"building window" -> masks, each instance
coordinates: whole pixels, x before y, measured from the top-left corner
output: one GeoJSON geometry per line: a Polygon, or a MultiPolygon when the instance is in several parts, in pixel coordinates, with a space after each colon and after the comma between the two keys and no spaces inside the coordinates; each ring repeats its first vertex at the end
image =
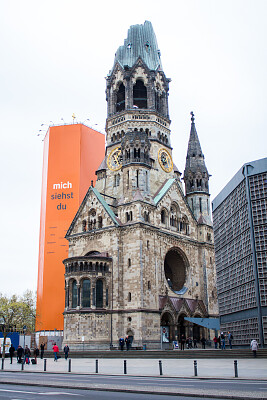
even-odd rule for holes
{"type": "Polygon", "coordinates": [[[149,240],[147,240],[147,249],[149,249],[149,240]]]}
{"type": "Polygon", "coordinates": [[[102,228],[102,218],[100,215],[98,218],[98,228],[102,228]]]}
{"type": "Polygon", "coordinates": [[[131,259],[129,257],[128,262],[128,267],[132,266],[131,265],[131,259]]]}
{"type": "Polygon", "coordinates": [[[118,90],[117,95],[116,112],[117,112],[121,111],[125,109],[125,86],[121,83],[118,90]]]}
{"type": "Polygon", "coordinates": [[[131,292],[129,292],[128,295],[128,302],[131,302],[131,292]]]}
{"type": "Polygon", "coordinates": [[[152,282],[148,281],[148,290],[151,290],[151,283],[152,282]]]}
{"type": "Polygon", "coordinates": [[[145,222],[149,222],[149,212],[145,211],[144,214],[144,220],[145,222]]]}
{"type": "Polygon", "coordinates": [[[133,100],[134,108],[147,108],[147,89],[142,80],[137,80],[136,83],[133,88],[133,100]]]}
{"type": "Polygon", "coordinates": [[[84,279],[82,283],[82,307],[90,307],[90,303],[91,289],[91,283],[89,279],[84,279]]]}
{"type": "Polygon", "coordinates": [[[139,172],[137,169],[136,174],[136,187],[139,188],[139,172]]]}
{"type": "Polygon", "coordinates": [[[108,288],[106,288],[106,308],[108,305],[108,288]]]}
{"type": "Polygon", "coordinates": [[[77,283],[78,282],[74,281],[72,283],[72,308],[76,308],[78,304],[78,294],[77,283]]]}
{"type": "Polygon", "coordinates": [[[166,216],[165,210],[162,210],[161,213],[161,223],[165,224],[166,216]]]}
{"type": "Polygon", "coordinates": [[[201,214],[202,212],[202,198],[199,198],[199,208],[201,214]]]}
{"type": "Polygon", "coordinates": [[[100,279],[98,279],[96,283],[96,308],[103,308],[103,281],[100,279]]]}

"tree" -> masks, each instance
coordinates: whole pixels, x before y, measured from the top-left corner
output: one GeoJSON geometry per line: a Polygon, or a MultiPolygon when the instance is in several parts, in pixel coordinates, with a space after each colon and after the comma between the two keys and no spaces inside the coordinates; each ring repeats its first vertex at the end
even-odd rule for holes
{"type": "Polygon", "coordinates": [[[24,327],[27,326],[27,331],[31,332],[34,331],[35,325],[35,319],[36,315],[35,306],[35,301],[34,296],[32,292],[28,290],[20,297],[13,295],[9,297],[0,294],[0,331],[3,335],[3,349],[2,358],[6,357],[5,356],[5,347],[6,339],[10,333],[18,331],[22,332],[24,327]]]}

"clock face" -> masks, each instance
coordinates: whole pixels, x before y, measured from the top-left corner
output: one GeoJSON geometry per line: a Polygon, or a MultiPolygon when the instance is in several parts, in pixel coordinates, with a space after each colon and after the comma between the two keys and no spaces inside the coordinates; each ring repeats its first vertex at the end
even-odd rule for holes
{"type": "Polygon", "coordinates": [[[170,154],[166,149],[162,148],[158,151],[158,160],[162,169],[166,172],[171,172],[173,168],[173,163],[172,158],[170,154]]]}
{"type": "Polygon", "coordinates": [[[108,157],[107,164],[108,168],[113,171],[119,170],[122,166],[122,159],[121,148],[117,147],[110,153],[108,157]]]}

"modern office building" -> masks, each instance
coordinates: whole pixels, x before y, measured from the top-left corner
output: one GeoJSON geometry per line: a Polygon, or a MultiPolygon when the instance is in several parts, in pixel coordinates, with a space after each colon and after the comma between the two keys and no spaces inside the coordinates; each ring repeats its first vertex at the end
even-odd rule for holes
{"type": "Polygon", "coordinates": [[[218,317],[214,256],[213,233],[210,215],[209,177],[196,129],[194,116],[191,112],[191,127],[184,174],[185,192],[180,178],[181,174],[173,162],[172,155],[170,121],[168,105],[169,80],[165,75],[162,66],[160,53],[151,23],[147,21],[142,25],[131,26],[127,37],[116,53],[113,67],[106,79],[107,85],[106,91],[108,106],[106,125],[106,153],[100,166],[96,171],[97,179],[95,187],[90,187],[66,235],[69,242],[69,254],[64,261],[66,300],[64,315],[64,340],[72,349],[107,348],[117,346],[119,337],[128,335],[134,346],[141,347],[146,344],[147,348],[160,348],[180,338],[182,334],[200,339],[202,335],[209,336],[204,328],[187,321],[184,317],[218,317]]]}
{"type": "Polygon", "coordinates": [[[43,171],[42,182],[40,232],[38,278],[37,290],[36,331],[63,331],[63,314],[65,301],[64,278],[64,268],[62,261],[68,254],[68,242],[65,238],[66,232],[91,182],[95,180],[95,171],[103,159],[105,150],[105,135],[79,123],[70,125],[50,126],[46,134],[44,141],[43,171]]]}
{"type": "Polygon", "coordinates": [[[267,158],[247,163],[239,170],[212,203],[213,215],[216,266],[217,272],[217,288],[222,331],[232,331],[235,345],[248,345],[252,339],[256,339],[261,345],[267,345],[267,222],[267,158]]]}

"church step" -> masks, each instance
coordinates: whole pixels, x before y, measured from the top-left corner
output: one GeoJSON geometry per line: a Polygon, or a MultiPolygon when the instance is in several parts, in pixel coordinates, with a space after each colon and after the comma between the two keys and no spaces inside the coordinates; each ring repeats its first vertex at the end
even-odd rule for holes
{"type": "MultiPolygon", "coordinates": [[[[228,349],[224,350],[218,349],[217,350],[213,349],[187,349],[183,351],[179,350],[158,350],[134,350],[132,349],[128,351],[112,350],[100,351],[96,350],[92,351],[78,351],[76,350],[72,352],[70,348],[69,358],[74,358],[146,358],[162,359],[173,358],[190,358],[194,359],[207,358],[238,358],[236,359],[245,358],[252,358],[254,353],[249,349],[228,349]]],[[[262,358],[267,358],[267,348],[257,350],[257,357],[262,358]]],[[[49,358],[53,357],[53,351],[45,351],[45,358],[49,358]]],[[[62,350],[59,354],[63,354],[62,350]]]]}

